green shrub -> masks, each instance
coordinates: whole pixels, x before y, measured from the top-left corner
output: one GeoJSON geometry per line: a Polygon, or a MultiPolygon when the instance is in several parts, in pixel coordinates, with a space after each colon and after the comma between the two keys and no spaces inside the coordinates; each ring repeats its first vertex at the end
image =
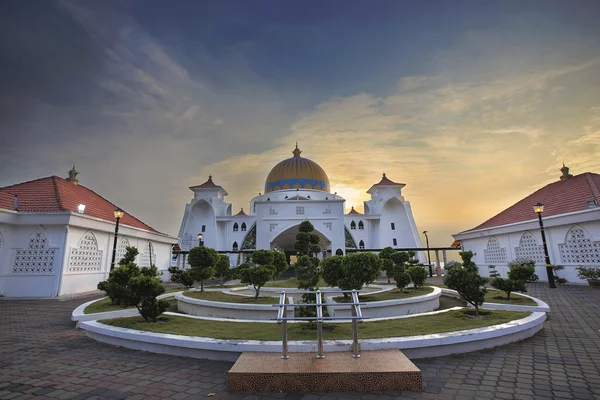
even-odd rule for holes
{"type": "Polygon", "coordinates": [[[163,313],[169,306],[169,302],[163,299],[159,300],[155,297],[164,293],[165,289],[160,280],[156,277],[141,274],[131,279],[130,286],[132,294],[132,304],[128,305],[135,305],[142,317],[147,321],[156,322],[159,315],[163,313]]]}
{"type": "Polygon", "coordinates": [[[508,274],[508,278],[515,281],[519,281],[524,283],[533,282],[537,281],[539,279],[535,272],[535,261],[527,259],[518,259],[520,260],[515,260],[508,263],[509,270],[508,274]]]}
{"type": "Polygon", "coordinates": [[[399,267],[395,269],[393,278],[394,278],[397,287],[402,291],[411,281],[411,275],[405,271],[407,270],[403,267],[399,267]]]}
{"type": "Polygon", "coordinates": [[[493,278],[491,282],[491,286],[506,293],[506,299],[509,300],[511,292],[519,291],[522,292],[526,292],[526,288],[524,282],[520,281],[514,281],[516,280],[502,278],[498,276],[498,277],[493,278]]]}
{"type": "Polygon", "coordinates": [[[556,265],[552,266],[553,271],[554,279],[557,284],[564,284],[568,283],[568,280],[566,278],[562,278],[558,275],[557,271],[561,271],[564,270],[565,267],[562,265],[556,265]]]}
{"type": "Polygon", "coordinates": [[[586,267],[580,266],[576,268],[578,272],[578,276],[580,279],[589,280],[600,280],[600,268],[596,267],[586,267]]]}
{"type": "Polygon", "coordinates": [[[177,283],[181,283],[180,277],[183,270],[176,266],[172,266],[168,268],[168,272],[170,273],[170,278],[171,282],[177,283]]]}
{"type": "Polygon", "coordinates": [[[324,281],[331,287],[337,287],[339,282],[343,277],[343,268],[342,264],[343,262],[344,256],[335,255],[337,256],[325,257],[320,263],[321,271],[324,281]]]}
{"type": "Polygon", "coordinates": [[[424,284],[426,280],[429,275],[426,269],[422,266],[410,266],[406,271],[409,275],[412,281],[415,288],[419,288],[424,284]]]}
{"type": "Polygon", "coordinates": [[[228,256],[223,254],[219,254],[219,257],[215,269],[215,276],[219,278],[220,282],[222,286],[225,281],[229,280],[231,275],[230,260],[228,256]]]}
{"type": "Polygon", "coordinates": [[[298,282],[298,289],[316,290],[315,289],[319,281],[320,275],[318,266],[320,261],[307,255],[303,255],[297,259],[295,267],[296,275],[298,282]]]}
{"type": "Polygon", "coordinates": [[[488,279],[480,276],[476,264],[471,261],[473,254],[471,251],[466,252],[459,253],[463,259],[463,267],[453,267],[446,276],[443,283],[449,288],[457,291],[461,299],[474,306],[477,315],[479,318],[479,306],[483,304],[485,295],[487,291],[484,286],[488,279]]]}
{"type": "Polygon", "coordinates": [[[209,279],[214,276],[217,263],[219,259],[219,254],[214,249],[203,246],[193,247],[189,252],[188,261],[194,278],[201,283],[201,291],[204,292],[204,281],[209,279]]]}
{"type": "Polygon", "coordinates": [[[501,277],[501,276],[497,271],[495,266],[494,265],[490,265],[488,266],[489,270],[489,276],[490,278],[494,278],[501,277]]]}
{"type": "Polygon", "coordinates": [[[364,285],[374,282],[380,274],[383,262],[378,255],[368,252],[358,252],[349,254],[344,257],[342,262],[343,274],[342,278],[338,282],[338,287],[343,290],[361,290],[364,285]]]}

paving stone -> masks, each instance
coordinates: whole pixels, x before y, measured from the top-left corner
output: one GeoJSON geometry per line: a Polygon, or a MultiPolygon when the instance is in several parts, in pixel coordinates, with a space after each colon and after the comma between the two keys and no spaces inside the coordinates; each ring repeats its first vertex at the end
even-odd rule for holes
{"type": "Polygon", "coordinates": [[[458,399],[481,398],[532,399],[571,398],[600,400],[600,307],[592,306],[600,303],[600,291],[584,286],[564,286],[550,291],[544,284],[529,284],[528,293],[547,302],[552,309],[545,327],[533,338],[498,348],[467,354],[414,361],[423,372],[425,387],[424,393],[336,393],[302,394],[270,393],[252,394],[227,392],[227,372],[233,363],[202,360],[148,353],[109,346],[88,339],[83,332],[75,329],[69,315],[75,307],[92,298],[66,301],[33,300],[29,301],[0,301],[0,383],[0,398],[56,398],[73,394],[73,399],[114,399],[205,398],[208,393],[215,393],[214,398],[241,399],[259,399],[282,398],[293,400],[316,398],[323,399],[458,399]]]}

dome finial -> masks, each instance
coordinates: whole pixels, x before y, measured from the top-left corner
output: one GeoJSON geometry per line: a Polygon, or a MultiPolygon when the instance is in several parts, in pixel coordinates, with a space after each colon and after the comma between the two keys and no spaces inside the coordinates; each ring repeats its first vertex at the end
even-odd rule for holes
{"type": "Polygon", "coordinates": [[[300,157],[301,152],[303,152],[298,148],[298,144],[296,141],[296,146],[292,153],[293,153],[294,157],[300,157]]]}

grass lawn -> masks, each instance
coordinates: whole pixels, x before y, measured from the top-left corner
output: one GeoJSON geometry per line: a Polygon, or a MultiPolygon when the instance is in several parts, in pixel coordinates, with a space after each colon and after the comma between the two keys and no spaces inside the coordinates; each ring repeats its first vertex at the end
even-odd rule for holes
{"type": "Polygon", "coordinates": [[[506,300],[506,293],[498,290],[491,290],[489,288],[485,296],[485,302],[494,303],[509,304],[531,306],[537,306],[537,303],[533,300],[529,298],[520,295],[516,293],[511,293],[510,300],[506,300]]]}
{"type": "Polygon", "coordinates": [[[191,291],[187,291],[182,294],[188,297],[204,300],[226,302],[231,303],[254,304],[275,304],[279,303],[279,297],[261,297],[257,300],[254,299],[254,297],[235,295],[228,294],[220,292],[207,292],[191,291]]]}
{"type": "Polygon", "coordinates": [[[238,284],[222,285],[206,285],[203,287],[208,288],[232,288],[243,287],[247,287],[248,285],[239,283],[241,284],[238,284]]]}
{"type": "Polygon", "coordinates": [[[441,288],[449,288],[446,285],[442,284],[426,283],[426,285],[433,286],[441,288]]]}
{"type": "MultiPolygon", "coordinates": [[[[361,302],[369,302],[401,299],[419,296],[431,293],[435,289],[426,286],[417,289],[411,288],[405,288],[402,292],[397,288],[385,292],[374,294],[367,294],[358,296],[361,302]]],[[[351,302],[351,298],[346,299],[342,296],[332,298],[337,302],[351,302]]]]}
{"type": "MultiPolygon", "coordinates": [[[[90,314],[104,312],[115,311],[130,308],[135,308],[133,307],[124,307],[117,305],[112,304],[108,297],[101,300],[91,304],[87,306],[84,310],[84,314],[90,314]]],[[[186,290],[182,288],[172,288],[166,290],[165,293],[171,293],[186,290]]]]}
{"type": "MultiPolygon", "coordinates": [[[[409,336],[464,330],[500,324],[530,316],[530,312],[505,311],[501,310],[485,311],[479,319],[474,317],[474,311],[465,309],[446,312],[441,314],[392,320],[369,322],[362,323],[358,330],[360,339],[409,336]]],[[[218,339],[275,340],[281,340],[281,328],[278,324],[225,322],[219,321],[208,321],[175,316],[163,316],[158,323],[147,323],[140,317],[120,318],[101,322],[113,326],[152,332],[216,338],[218,339]]],[[[351,323],[335,324],[324,323],[324,339],[343,339],[350,340],[352,336],[351,323]]],[[[316,340],[316,330],[309,328],[307,324],[288,324],[288,340],[316,340]]]]}
{"type": "MultiPolygon", "coordinates": [[[[266,287],[270,287],[293,288],[297,288],[298,282],[297,277],[293,277],[285,280],[273,281],[268,282],[263,286],[266,287]]],[[[318,281],[317,287],[326,287],[328,286],[322,278],[318,281]]]]}

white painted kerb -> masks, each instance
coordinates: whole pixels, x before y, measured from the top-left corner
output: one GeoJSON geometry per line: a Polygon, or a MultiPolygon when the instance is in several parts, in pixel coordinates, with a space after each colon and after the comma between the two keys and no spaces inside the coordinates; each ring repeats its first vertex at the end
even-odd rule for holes
{"type": "MultiPolygon", "coordinates": [[[[72,313],[71,321],[88,321],[126,317],[130,317],[139,315],[139,311],[135,308],[131,308],[113,311],[97,313],[87,314],[84,313],[85,308],[91,304],[105,299],[108,297],[104,297],[99,299],[93,300],[82,304],[75,309],[72,313]]],[[[173,292],[171,293],[166,293],[157,297],[157,299],[163,299],[172,297],[179,292],[173,292]]]]}
{"type": "MultiPolygon", "coordinates": [[[[551,312],[550,308],[547,303],[541,300],[531,296],[520,293],[517,293],[521,296],[529,298],[536,302],[538,306],[532,306],[509,304],[484,302],[480,308],[486,309],[497,310],[519,311],[540,312],[551,312]]],[[[446,295],[458,298],[460,297],[457,291],[451,289],[443,288],[442,289],[443,294],[446,295]]],[[[473,308],[472,304],[468,304],[468,306],[473,308]]],[[[502,292],[497,290],[493,291],[502,292]]]]}
{"type": "MultiPolygon", "coordinates": [[[[418,336],[360,340],[361,350],[400,349],[410,358],[414,359],[464,353],[500,346],[528,338],[542,329],[547,314],[541,312],[536,312],[526,318],[488,327],[461,331],[418,336]]],[[[91,338],[103,342],[128,348],[166,354],[209,359],[234,361],[242,352],[249,351],[272,352],[277,353],[281,351],[281,341],[229,340],[155,333],[109,326],[96,321],[84,321],[79,324],[80,328],[84,329],[91,338]]],[[[324,342],[324,353],[338,351],[350,351],[352,340],[331,340],[324,342]]],[[[316,352],[316,341],[290,341],[289,352],[316,352]]]]}

